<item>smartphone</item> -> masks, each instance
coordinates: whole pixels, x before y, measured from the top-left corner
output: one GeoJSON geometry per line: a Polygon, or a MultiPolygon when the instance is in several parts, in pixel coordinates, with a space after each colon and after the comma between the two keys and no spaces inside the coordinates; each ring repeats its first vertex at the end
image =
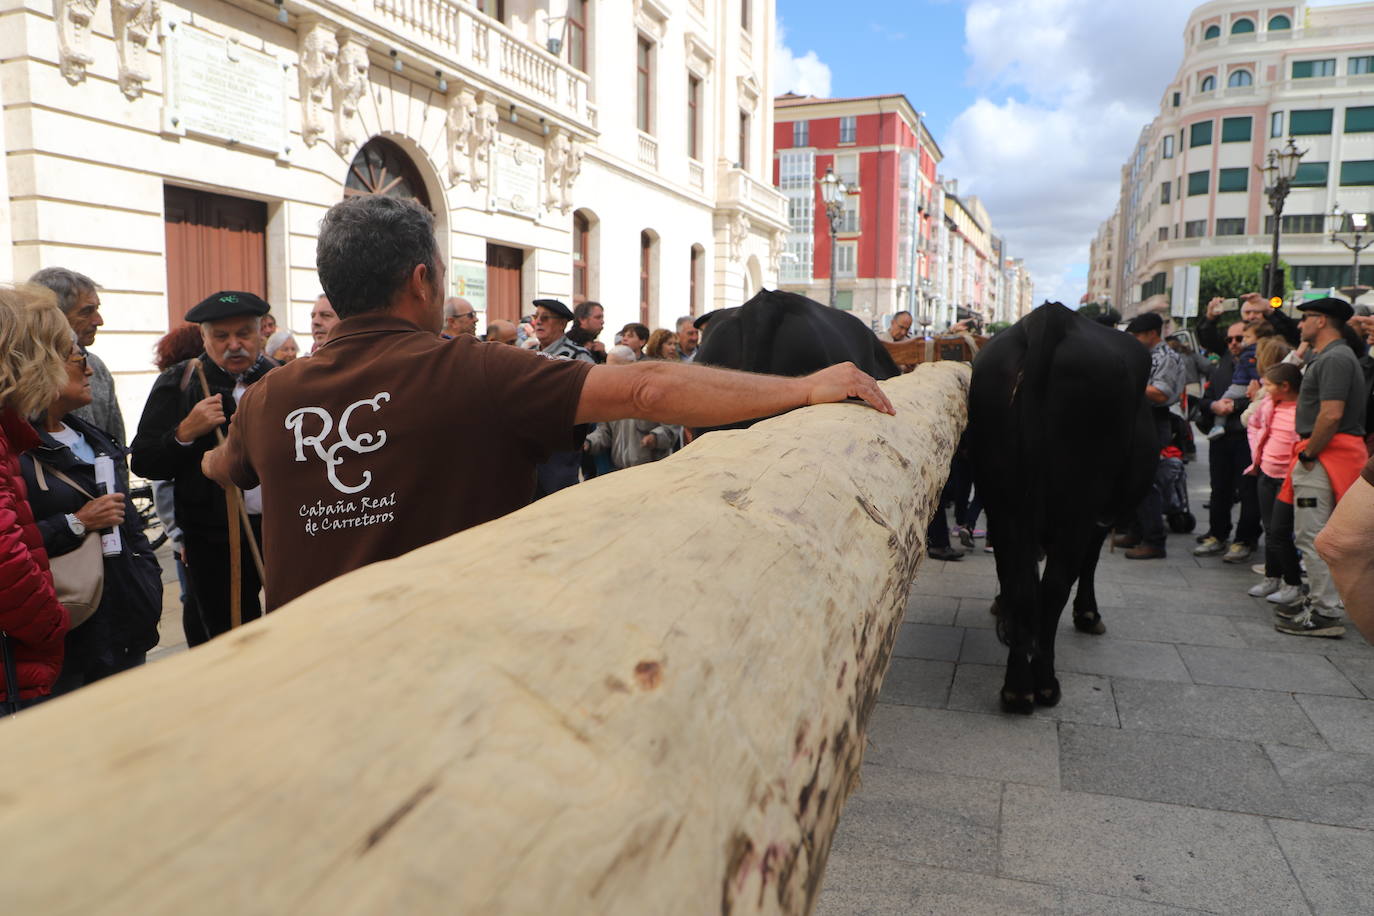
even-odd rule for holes
{"type": "Polygon", "coordinates": [[[1223,311],[1231,311],[1239,308],[1239,299],[1234,297],[1232,298],[1227,298],[1222,301],[1223,311]]]}

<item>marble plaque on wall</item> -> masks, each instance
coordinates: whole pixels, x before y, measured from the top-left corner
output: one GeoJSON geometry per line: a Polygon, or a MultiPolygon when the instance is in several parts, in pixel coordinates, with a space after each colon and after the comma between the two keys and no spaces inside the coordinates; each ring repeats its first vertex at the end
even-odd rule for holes
{"type": "Polygon", "coordinates": [[[497,143],[494,159],[494,177],[493,200],[496,209],[533,219],[538,217],[543,168],[543,151],[528,143],[504,138],[497,143]]]}
{"type": "Polygon", "coordinates": [[[163,124],[172,132],[197,134],[279,154],[284,153],[287,134],[286,108],[287,102],[286,73],[281,63],[269,55],[243,46],[234,41],[193,28],[182,22],[171,32],[167,56],[168,100],[163,124]]]}

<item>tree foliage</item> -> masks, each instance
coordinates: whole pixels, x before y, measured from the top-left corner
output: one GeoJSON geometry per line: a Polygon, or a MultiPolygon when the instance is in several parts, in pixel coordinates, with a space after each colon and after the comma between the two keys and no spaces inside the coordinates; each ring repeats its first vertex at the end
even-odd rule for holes
{"type": "Polygon", "coordinates": [[[1095,318],[1104,313],[1104,308],[1102,304],[1095,301],[1080,305],[1077,312],[1084,317],[1091,318],[1095,318]]]}
{"type": "MultiPolygon", "coordinates": [[[[1250,292],[1267,292],[1263,287],[1264,272],[1270,260],[1270,255],[1263,253],[1250,253],[1206,259],[1200,262],[1199,312],[1205,312],[1206,303],[1215,297],[1236,298],[1250,292]]],[[[1284,295],[1292,290],[1291,277],[1287,264],[1280,259],[1280,265],[1284,272],[1284,295]]]]}

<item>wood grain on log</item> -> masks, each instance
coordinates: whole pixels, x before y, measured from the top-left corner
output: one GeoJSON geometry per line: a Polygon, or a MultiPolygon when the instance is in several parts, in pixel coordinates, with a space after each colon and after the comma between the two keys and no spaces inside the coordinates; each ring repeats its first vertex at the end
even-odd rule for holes
{"type": "Polygon", "coordinates": [[[860,770],[864,734],[924,547],[925,526],[965,420],[966,365],[940,362],[884,384],[900,413],[893,418],[850,404],[799,410],[744,431],[710,433],[675,457],[570,488],[506,518],[343,577],[206,646],[117,677],[2,723],[5,777],[0,780],[0,890],[8,913],[94,913],[805,913],[816,896],[837,818],[860,770]]]}

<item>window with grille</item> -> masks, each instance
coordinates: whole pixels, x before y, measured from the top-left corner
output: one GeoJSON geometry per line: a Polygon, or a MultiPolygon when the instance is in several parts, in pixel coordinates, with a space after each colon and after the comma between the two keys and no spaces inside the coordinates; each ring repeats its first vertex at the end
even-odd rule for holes
{"type": "Polygon", "coordinates": [[[1219,218],[1216,222],[1215,236],[1239,236],[1245,234],[1246,222],[1245,218],[1219,218]]]}
{"type": "Polygon", "coordinates": [[[859,209],[860,199],[858,195],[849,195],[844,199],[841,215],[839,231],[843,233],[856,233],[861,231],[859,209]]]}
{"type": "Polygon", "coordinates": [[[1336,72],[1336,58],[1327,59],[1298,61],[1293,61],[1291,71],[1293,79],[1299,79],[1334,76],[1336,72]]]}
{"type": "MultiPolygon", "coordinates": [[[[1324,234],[1327,216],[1320,214],[1300,214],[1284,215],[1282,219],[1282,233],[1287,234],[1324,234]]],[[[1269,214],[1266,218],[1265,229],[1265,234],[1271,234],[1273,230],[1273,215],[1269,214]]]]}
{"type": "Polygon", "coordinates": [[[637,125],[639,130],[648,133],[652,133],[652,92],[653,88],[652,59],[652,43],[641,35],[637,37],[637,125]]]}
{"type": "Polygon", "coordinates": [[[1187,221],[1184,224],[1184,238],[1191,238],[1204,237],[1206,234],[1206,219],[1187,221]]]}
{"type": "Polygon", "coordinates": [[[803,120],[793,122],[793,131],[792,146],[797,147],[806,147],[810,145],[809,138],[809,121],[803,120]]]}
{"type": "Polygon", "coordinates": [[[1353,107],[1345,109],[1344,128],[1346,133],[1353,133],[1374,132],[1374,107],[1368,106],[1364,107],[1353,107]]]}
{"type": "Polygon", "coordinates": [[[1157,236],[1157,240],[1161,242],[1168,241],[1169,237],[1169,226],[1163,226],[1158,228],[1157,236]]]}
{"type": "Polygon", "coordinates": [[[1374,56],[1361,56],[1359,57],[1352,57],[1347,59],[1347,75],[1357,75],[1368,74],[1374,71],[1374,56]]]}
{"type": "Polygon", "coordinates": [[[1329,162],[1300,162],[1291,183],[1292,187],[1325,187],[1329,180],[1329,162]]]}
{"type": "Polygon", "coordinates": [[[1222,143],[1237,142],[1249,142],[1252,137],[1252,117],[1236,117],[1224,118],[1222,122],[1222,143]]]}
{"type": "Polygon", "coordinates": [[[1218,192],[1231,193],[1248,191],[1249,168],[1227,168],[1218,170],[1218,192]]]}
{"type": "Polygon", "coordinates": [[[835,246],[836,255],[835,274],[836,278],[852,278],[856,276],[857,243],[850,242],[848,243],[840,243],[835,246]]]}
{"type": "Polygon", "coordinates": [[[857,120],[856,116],[841,116],[839,127],[840,132],[839,143],[856,143],[856,132],[857,120]]]}
{"type": "Polygon", "coordinates": [[[1228,87],[1235,88],[1253,86],[1253,78],[1250,72],[1246,70],[1236,70],[1231,73],[1228,78],[1228,87]]]}
{"type": "Polygon", "coordinates": [[[1341,163],[1340,180],[1340,185],[1345,187],[1356,186],[1369,186],[1374,185],[1374,160],[1363,160],[1359,161],[1346,161],[1341,163]]]}
{"type": "Polygon", "coordinates": [[[1333,113],[1332,109],[1322,109],[1318,110],[1295,110],[1290,113],[1290,135],[1296,136],[1307,135],[1328,135],[1332,133],[1333,113]]]}
{"type": "Polygon", "coordinates": [[[1209,74],[1201,79],[1199,87],[1200,92],[1205,93],[1214,91],[1216,87],[1216,80],[1214,76],[1209,74]]]}
{"type": "Polygon", "coordinates": [[[815,169],[814,162],[814,154],[809,151],[789,151],[779,153],[780,166],[779,171],[779,186],[781,190],[804,189],[811,195],[815,169]]]}

